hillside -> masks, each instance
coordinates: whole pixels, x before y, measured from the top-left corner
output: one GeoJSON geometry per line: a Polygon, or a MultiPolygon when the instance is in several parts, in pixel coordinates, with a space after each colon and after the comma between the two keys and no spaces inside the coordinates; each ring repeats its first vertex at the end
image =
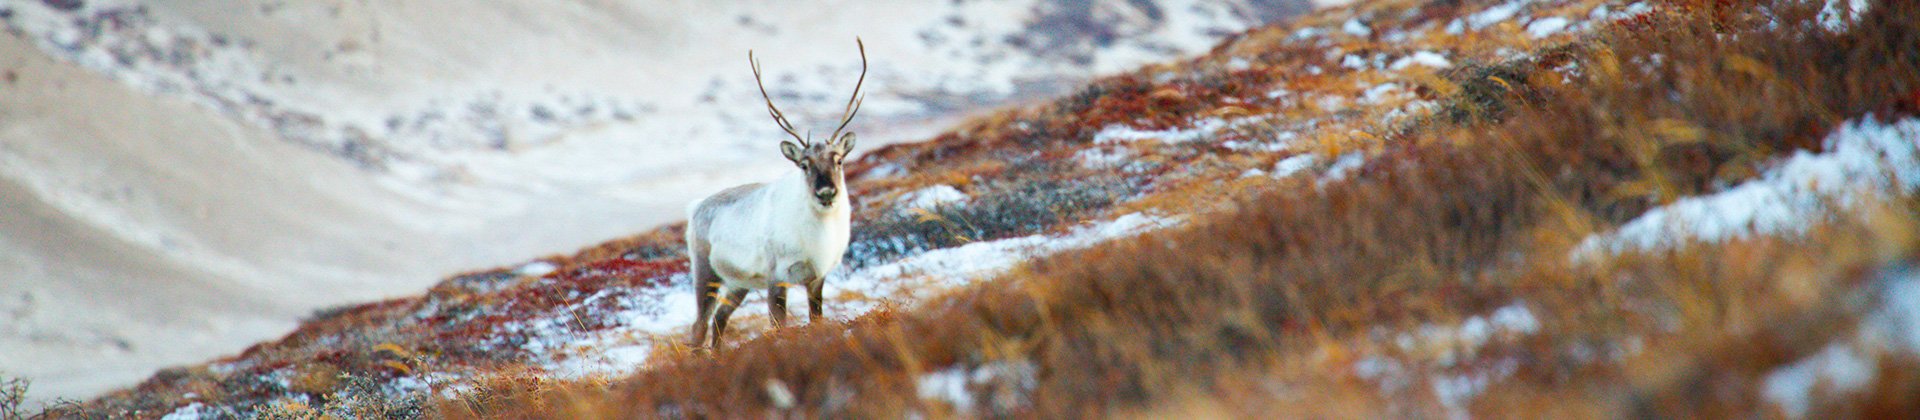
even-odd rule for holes
{"type": "Polygon", "coordinates": [[[787,167],[766,143],[779,133],[767,123],[743,55],[758,48],[773,92],[801,124],[824,124],[852,81],[855,36],[863,36],[874,58],[865,110],[855,123],[865,147],[926,138],[956,121],[1006,105],[1064,94],[1095,76],[1201,52],[1224,36],[1304,11],[1306,0],[1080,2],[907,0],[882,2],[646,1],[501,0],[478,3],[309,0],[0,0],[0,191],[0,300],[0,371],[34,380],[34,400],[88,397],[133,384],[164,367],[204,361],[294,331],[301,316],[321,308],[417,294],[451,274],[526,260],[622,237],[677,220],[685,202],[727,186],[764,179],[787,167]]]}
{"type": "Polygon", "coordinates": [[[1550,417],[1898,417],[1920,412],[1920,223],[1920,10],[1895,2],[1513,0],[1506,2],[1388,0],[1319,11],[1233,36],[1204,55],[1099,79],[1070,95],[973,119],[926,141],[891,145],[863,154],[848,168],[857,221],[846,267],[828,279],[830,322],[769,331],[757,295],[742,307],[732,347],[713,355],[691,353],[681,344],[693,309],[677,224],[563,255],[447,278],[422,295],[319,311],[288,336],[209,363],[165,371],[136,387],[49,412],[143,417],[395,417],[1096,416],[1462,417],[1530,413],[1550,417]]]}

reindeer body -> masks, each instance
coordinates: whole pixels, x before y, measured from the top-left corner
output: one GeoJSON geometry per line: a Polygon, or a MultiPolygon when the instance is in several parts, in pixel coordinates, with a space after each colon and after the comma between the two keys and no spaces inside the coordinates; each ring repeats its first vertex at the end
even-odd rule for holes
{"type": "MultiPolygon", "coordinates": [[[[851,212],[841,163],[853,147],[854,133],[840,134],[857,111],[860,98],[858,82],[839,127],[823,142],[811,142],[797,133],[761,87],[770,115],[795,141],[781,142],[781,152],[801,170],[770,183],[735,186],[688,205],[686,237],[698,312],[692,332],[692,345],[718,348],[731,314],[751,290],[768,289],[769,310],[774,326],[784,326],[786,317],[786,286],[804,286],[807,291],[810,319],[822,319],[822,288],[826,274],[838,265],[850,239],[851,212]],[[705,342],[709,326],[714,334],[711,343],[705,342]]],[[[864,82],[865,58],[863,45],[861,51],[863,70],[859,81],[864,82]]],[[[756,61],[753,68],[757,82],[760,75],[756,61]]]]}
{"type": "Polygon", "coordinates": [[[687,235],[695,266],[707,265],[727,289],[765,289],[781,282],[800,285],[812,278],[796,278],[786,274],[801,271],[823,275],[836,267],[848,244],[850,233],[850,207],[845,194],[838,195],[828,206],[820,206],[808,190],[803,177],[795,174],[771,183],[737,186],[691,204],[688,209],[690,224],[687,235]]]}

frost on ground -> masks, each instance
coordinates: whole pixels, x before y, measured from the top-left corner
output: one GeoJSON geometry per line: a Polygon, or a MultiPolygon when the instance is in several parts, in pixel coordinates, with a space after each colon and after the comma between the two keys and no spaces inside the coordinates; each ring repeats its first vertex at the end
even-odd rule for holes
{"type": "Polygon", "coordinates": [[[1856,207],[1868,198],[1889,194],[1907,194],[1920,187],[1920,119],[1908,119],[1887,123],[1869,118],[1844,124],[1824,139],[1822,152],[1799,151],[1772,165],[1761,176],[1717,193],[1685,198],[1648,211],[1611,232],[1592,236],[1582,241],[1572,255],[1577,259],[1590,258],[1602,252],[1617,253],[1635,250],[1668,250],[1693,241],[1713,242],[1758,235],[1802,233],[1813,222],[1856,207]]]}

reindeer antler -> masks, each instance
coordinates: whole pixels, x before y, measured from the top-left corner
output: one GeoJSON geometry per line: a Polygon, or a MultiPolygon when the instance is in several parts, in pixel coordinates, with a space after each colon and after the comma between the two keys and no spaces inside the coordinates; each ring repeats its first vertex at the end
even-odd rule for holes
{"type": "MultiPolygon", "coordinates": [[[[761,76],[760,66],[753,56],[753,52],[749,49],[749,56],[750,64],[760,91],[765,99],[769,113],[779,126],[787,133],[796,139],[801,146],[805,146],[808,144],[807,140],[797,133],[793,125],[773,103],[764,86],[761,76]]],[[[864,77],[864,69],[862,77],[864,77]]]]}
{"type": "Polygon", "coordinates": [[[864,98],[860,94],[860,88],[864,81],[864,77],[867,72],[867,58],[864,52],[864,44],[860,38],[856,37],[856,42],[858,46],[862,62],[862,70],[853,92],[838,128],[834,132],[827,140],[830,143],[838,140],[840,132],[847,126],[857,113],[859,107],[864,98]]]}

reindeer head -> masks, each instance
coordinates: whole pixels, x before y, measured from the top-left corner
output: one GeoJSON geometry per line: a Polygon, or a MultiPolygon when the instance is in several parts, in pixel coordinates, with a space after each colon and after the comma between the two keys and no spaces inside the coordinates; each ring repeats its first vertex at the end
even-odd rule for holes
{"type": "Polygon", "coordinates": [[[769,113],[780,127],[795,140],[781,142],[781,150],[785,157],[805,172],[805,179],[814,197],[821,206],[831,206],[844,190],[843,160],[853,148],[855,136],[852,132],[841,133],[857,112],[863,97],[859,91],[867,69],[867,62],[863,42],[856,38],[862,61],[862,71],[844,112],[838,128],[822,143],[813,143],[798,133],[790,121],[774,105],[761,80],[760,67],[749,50],[749,58],[757,83],[766,101],[769,113]]]}

